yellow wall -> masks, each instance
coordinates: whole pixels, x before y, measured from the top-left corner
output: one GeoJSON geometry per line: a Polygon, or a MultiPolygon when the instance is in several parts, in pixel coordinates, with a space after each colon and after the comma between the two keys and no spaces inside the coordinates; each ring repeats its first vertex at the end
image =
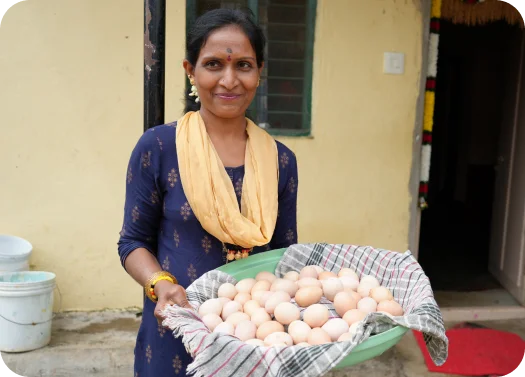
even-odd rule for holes
{"type": "Polygon", "coordinates": [[[116,245],[122,220],[126,168],[131,150],[141,133],[143,125],[142,101],[143,83],[143,2],[124,0],[29,0],[17,4],[5,14],[0,30],[0,102],[2,106],[0,113],[0,233],[14,234],[25,238],[34,244],[33,268],[56,273],[63,300],[63,309],[89,309],[139,305],[140,287],[133,283],[120,266],[116,245]]]}
{"type": "Polygon", "coordinates": [[[301,242],[357,243],[403,251],[408,247],[409,209],[411,198],[409,191],[409,180],[412,163],[412,143],[422,59],[421,43],[423,30],[419,1],[381,0],[319,0],[314,57],[312,120],[313,139],[287,139],[283,141],[296,152],[299,161],[300,223],[299,234],[301,242]],[[405,53],[405,74],[401,76],[386,75],[382,73],[384,51],[399,51],[405,53]]]}
{"type": "MultiPolygon", "coordinates": [[[[0,100],[2,104],[0,115],[0,233],[16,234],[27,239],[36,247],[31,262],[35,269],[56,272],[63,297],[63,309],[73,310],[129,307],[140,304],[140,289],[120,267],[116,246],[122,219],[125,171],[131,149],[142,132],[142,106],[143,2],[136,0],[26,0],[10,9],[3,19],[0,31],[0,100]]],[[[410,197],[408,187],[412,156],[412,141],[421,64],[421,16],[415,3],[397,0],[319,0],[316,36],[313,93],[313,138],[282,138],[284,142],[296,152],[300,166],[299,226],[300,241],[352,242],[402,250],[407,247],[410,197]],[[406,52],[406,72],[404,76],[382,75],[382,52],[393,50],[406,52]]],[[[181,66],[184,51],[185,17],[183,0],[169,0],[167,14],[166,120],[176,119],[180,115],[184,76],[181,66]]]]}

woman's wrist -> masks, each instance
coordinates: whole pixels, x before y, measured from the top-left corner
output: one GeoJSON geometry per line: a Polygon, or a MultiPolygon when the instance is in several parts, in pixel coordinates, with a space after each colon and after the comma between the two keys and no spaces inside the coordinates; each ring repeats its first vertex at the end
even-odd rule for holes
{"type": "Polygon", "coordinates": [[[172,284],[177,284],[178,282],[174,276],[168,272],[164,271],[159,271],[154,273],[149,277],[144,286],[146,296],[153,302],[158,302],[158,297],[155,292],[155,288],[159,283],[163,284],[162,282],[166,281],[172,284]]]}
{"type": "Polygon", "coordinates": [[[171,281],[167,280],[161,280],[155,284],[154,291],[154,293],[157,298],[162,297],[163,293],[164,292],[174,285],[176,285],[176,283],[172,283],[171,281]]]}

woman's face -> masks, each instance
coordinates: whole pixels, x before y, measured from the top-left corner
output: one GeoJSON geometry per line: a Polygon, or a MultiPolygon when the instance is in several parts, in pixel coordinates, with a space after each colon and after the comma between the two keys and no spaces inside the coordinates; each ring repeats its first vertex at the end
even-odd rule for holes
{"type": "Polygon", "coordinates": [[[184,61],[184,67],[189,75],[194,78],[201,104],[201,109],[212,113],[216,116],[222,118],[233,118],[243,116],[255,95],[261,70],[257,65],[256,55],[247,36],[239,27],[233,25],[218,29],[210,34],[205,44],[201,49],[199,57],[194,68],[188,61],[184,61]]]}

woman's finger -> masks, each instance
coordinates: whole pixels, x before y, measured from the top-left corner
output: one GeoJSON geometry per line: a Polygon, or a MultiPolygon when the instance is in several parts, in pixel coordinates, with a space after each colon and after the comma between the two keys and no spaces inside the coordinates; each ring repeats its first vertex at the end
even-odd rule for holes
{"type": "Polygon", "coordinates": [[[189,309],[193,309],[187,298],[187,296],[186,292],[183,288],[179,286],[180,289],[178,291],[176,295],[177,297],[176,302],[175,302],[178,306],[189,309]]]}
{"type": "Polygon", "coordinates": [[[159,301],[156,306],[154,312],[154,314],[159,324],[163,323],[162,322],[165,318],[162,314],[163,311],[168,303],[169,302],[163,301],[159,301]]]}
{"type": "Polygon", "coordinates": [[[181,307],[189,309],[193,309],[193,308],[187,299],[188,298],[183,298],[185,299],[180,300],[179,305],[181,307]]]}

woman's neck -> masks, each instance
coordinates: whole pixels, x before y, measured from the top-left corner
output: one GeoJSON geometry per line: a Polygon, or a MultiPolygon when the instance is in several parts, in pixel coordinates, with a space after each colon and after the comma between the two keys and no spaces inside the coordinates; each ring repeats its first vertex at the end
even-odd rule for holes
{"type": "Polygon", "coordinates": [[[205,109],[201,108],[200,113],[205,125],[207,132],[211,139],[234,140],[245,140],[247,136],[246,133],[246,120],[244,116],[241,116],[237,118],[229,118],[231,119],[220,118],[205,109]]]}

